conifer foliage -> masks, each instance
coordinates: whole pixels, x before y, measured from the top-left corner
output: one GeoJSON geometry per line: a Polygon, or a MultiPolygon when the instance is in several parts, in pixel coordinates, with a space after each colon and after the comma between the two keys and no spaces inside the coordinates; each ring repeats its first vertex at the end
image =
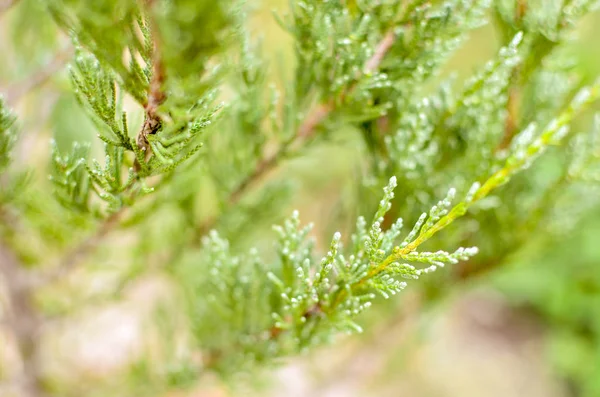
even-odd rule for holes
{"type": "MultiPolygon", "coordinates": [[[[463,0],[291,1],[287,11],[273,16],[294,41],[294,69],[278,88],[255,32],[249,30],[250,3],[233,0],[50,0],[37,5],[55,22],[57,36],[67,34],[74,50],[67,65],[69,87],[95,130],[96,141],[76,140],[70,148],[60,144],[60,129],[49,147],[49,166],[41,168],[15,157],[20,121],[4,100],[0,102],[0,267],[6,298],[1,320],[15,336],[22,366],[19,374],[0,377],[17,396],[85,395],[49,378],[40,362],[43,340],[39,335],[49,322],[63,321],[96,301],[118,299],[125,288],[151,270],[167,276],[178,298],[177,308],[158,315],[155,322],[185,328],[186,354],[176,355],[174,330],[164,328],[162,357],[141,359],[118,394],[149,395],[197,382],[205,372],[216,371],[224,376],[247,372],[336,340],[339,334],[361,332],[360,314],[410,287],[425,284],[433,271],[463,278],[497,267],[543,228],[548,233],[565,232],[561,218],[575,224],[600,198],[597,187],[600,117],[588,127],[586,113],[600,98],[600,80],[582,75],[569,64],[568,45],[579,20],[594,10],[597,1],[564,1],[547,8],[542,1],[506,0],[496,2],[463,0]],[[359,143],[361,178],[351,200],[355,226],[321,241],[296,210],[269,234],[275,249],[265,250],[262,244],[248,250],[238,240],[258,237],[251,232],[257,219],[276,219],[293,194],[294,173],[279,178],[289,160],[311,155],[318,148],[345,140],[359,143]],[[464,82],[443,78],[446,63],[474,31],[492,22],[502,41],[496,55],[464,82]],[[100,273],[108,251],[120,263],[112,290],[90,298],[81,286],[60,287],[75,275],[100,273]],[[546,152],[562,169],[551,184],[534,162],[546,152]],[[135,236],[129,248],[111,246],[111,235],[135,236]],[[581,185],[588,189],[585,200],[560,200],[581,185]],[[48,174],[51,187],[36,176],[48,174]]],[[[28,13],[35,0],[21,0],[8,13],[28,13]]]]}

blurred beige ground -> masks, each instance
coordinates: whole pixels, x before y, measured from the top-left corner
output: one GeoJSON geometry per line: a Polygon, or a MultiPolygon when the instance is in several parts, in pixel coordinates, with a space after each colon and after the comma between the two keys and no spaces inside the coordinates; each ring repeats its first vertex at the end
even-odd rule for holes
{"type": "Polygon", "coordinates": [[[421,324],[410,320],[397,324],[377,339],[342,357],[329,357],[325,354],[318,354],[306,362],[292,364],[277,372],[277,385],[269,395],[295,397],[305,396],[334,397],[375,396],[436,397],[456,396],[467,397],[526,397],[552,397],[565,395],[558,383],[553,380],[546,364],[543,360],[542,331],[535,322],[524,314],[511,311],[500,298],[489,293],[469,293],[456,298],[444,309],[433,315],[429,324],[421,324]],[[403,343],[419,337],[421,333],[419,346],[408,351],[403,343]]]}
{"type": "MultiPolygon", "coordinates": [[[[544,361],[543,330],[530,315],[510,309],[500,296],[488,291],[473,291],[461,295],[421,316],[413,315],[419,310],[416,297],[407,292],[405,307],[415,308],[399,314],[397,318],[377,326],[376,330],[365,337],[350,337],[334,347],[313,352],[309,357],[292,359],[284,366],[271,373],[265,372],[265,388],[259,392],[245,392],[245,386],[235,391],[227,391],[210,375],[206,375],[200,390],[172,393],[168,396],[190,396],[199,397],[228,396],[343,397],[373,396],[432,397],[539,397],[557,397],[566,395],[544,361]]],[[[139,356],[141,341],[147,340],[148,330],[144,325],[156,300],[151,298],[168,296],[168,287],[158,279],[150,279],[131,287],[124,302],[97,308],[72,321],[70,325],[48,333],[51,341],[45,353],[46,371],[65,381],[118,378],[125,368],[139,356]]]]}

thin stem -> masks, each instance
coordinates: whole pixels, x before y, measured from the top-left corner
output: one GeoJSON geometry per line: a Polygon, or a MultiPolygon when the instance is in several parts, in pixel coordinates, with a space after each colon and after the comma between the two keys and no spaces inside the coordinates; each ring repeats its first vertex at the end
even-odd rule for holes
{"type": "Polygon", "coordinates": [[[517,80],[518,80],[519,68],[518,68],[513,71],[513,75],[511,79],[513,82],[508,89],[508,96],[506,108],[507,112],[504,128],[504,133],[501,141],[496,150],[503,150],[509,147],[517,131],[519,116],[519,104],[520,90],[513,81],[517,80]]]}
{"type": "MultiPolygon", "coordinates": [[[[145,114],[145,118],[141,128],[137,136],[136,142],[139,148],[146,152],[146,161],[152,153],[148,140],[148,136],[157,133],[160,128],[162,121],[158,111],[159,106],[166,100],[166,95],[162,88],[165,78],[165,72],[161,57],[159,45],[159,40],[157,39],[158,31],[152,18],[149,18],[150,27],[152,32],[154,47],[152,57],[152,74],[148,89],[147,101],[144,105],[145,114]]],[[[119,221],[126,207],[121,207],[118,211],[112,214],[102,222],[95,234],[89,237],[63,258],[58,266],[48,275],[43,280],[43,282],[52,282],[66,274],[76,267],[81,260],[90,254],[101,241],[114,229],[119,225],[119,221]]],[[[142,167],[136,158],[134,164],[134,168],[138,173],[142,167]]],[[[147,1],[147,7],[149,8],[153,5],[153,1],[147,1]]]]}
{"type": "Polygon", "coordinates": [[[389,51],[393,45],[396,39],[396,36],[393,29],[390,29],[379,43],[375,49],[373,56],[365,63],[364,71],[366,74],[370,74],[376,71],[379,67],[385,56],[389,51]]]}
{"type": "MultiPolygon", "coordinates": [[[[158,39],[158,29],[149,9],[148,11],[150,28],[152,35],[154,46],[152,56],[152,74],[148,89],[148,95],[146,103],[144,104],[145,116],[144,122],[137,136],[137,144],[140,149],[146,153],[146,162],[152,152],[150,145],[148,141],[148,136],[157,133],[161,126],[162,120],[158,112],[158,108],[166,99],[166,95],[162,87],[166,77],[164,67],[161,56],[159,40],[158,39]]],[[[136,170],[139,170],[140,166],[136,159],[135,166],[136,170]]],[[[147,1],[147,7],[151,8],[153,2],[147,1]]]]}
{"type": "MultiPolygon", "coordinates": [[[[314,107],[304,119],[302,123],[297,129],[294,138],[280,146],[277,151],[269,155],[265,155],[258,163],[254,170],[231,192],[227,204],[230,206],[237,204],[248,190],[257,183],[269,172],[275,168],[279,164],[279,160],[291,150],[297,150],[315,135],[317,129],[328,117],[335,109],[335,100],[331,99],[314,107]]],[[[396,36],[393,29],[390,29],[384,36],[376,47],[373,55],[365,62],[364,71],[365,74],[370,74],[376,71],[379,67],[385,56],[389,51],[395,42],[396,36]]],[[[214,227],[219,217],[211,217],[202,224],[198,229],[200,236],[205,234],[214,227]]],[[[350,92],[354,89],[354,85],[346,91],[350,92]]]]}
{"type": "MultiPolygon", "coordinates": [[[[518,129],[519,113],[521,82],[524,81],[521,76],[521,66],[516,66],[512,73],[509,81],[508,96],[506,108],[507,112],[502,140],[496,150],[503,150],[509,147],[518,129]]],[[[514,19],[517,25],[521,26],[527,10],[527,0],[517,0],[515,11],[514,19]]]]}

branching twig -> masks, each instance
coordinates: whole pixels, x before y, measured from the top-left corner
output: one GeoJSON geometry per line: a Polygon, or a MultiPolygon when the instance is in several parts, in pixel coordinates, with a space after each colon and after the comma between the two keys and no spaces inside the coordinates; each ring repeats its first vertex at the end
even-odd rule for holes
{"type": "Polygon", "coordinates": [[[365,63],[364,71],[368,74],[375,72],[379,67],[385,56],[391,48],[396,40],[396,36],[393,29],[390,29],[379,43],[375,49],[373,56],[365,63]]]}
{"type": "MultiPolygon", "coordinates": [[[[148,136],[157,133],[161,126],[162,120],[158,112],[159,106],[167,99],[162,87],[165,79],[165,75],[164,66],[162,62],[158,37],[158,30],[152,18],[148,18],[152,34],[154,46],[152,56],[152,76],[149,84],[147,101],[144,105],[145,115],[145,119],[141,129],[137,137],[137,146],[146,153],[146,160],[151,154],[151,149],[148,140],[148,136]]],[[[152,7],[152,2],[148,1],[147,6],[152,7]]],[[[140,167],[136,160],[136,168],[140,167]]]]}
{"type": "MultiPolygon", "coordinates": [[[[296,148],[312,137],[315,133],[317,128],[330,114],[335,109],[333,100],[328,102],[317,106],[307,115],[302,124],[298,127],[296,135],[292,141],[282,146],[272,154],[264,156],[254,169],[231,193],[228,200],[228,205],[236,205],[246,192],[265,175],[275,168],[289,148],[296,148]]],[[[137,142],[140,147],[147,147],[147,133],[155,133],[161,122],[157,110],[161,103],[166,99],[162,86],[165,76],[158,49],[155,43],[154,56],[154,67],[153,76],[149,88],[148,101],[145,107],[146,113],[146,119],[140,132],[137,142]]],[[[58,270],[50,275],[49,280],[55,280],[69,271],[99,243],[118,223],[120,212],[105,221],[95,234],[85,241],[68,255],[57,268],[58,270]]],[[[395,36],[391,30],[384,37],[376,49],[373,56],[365,63],[365,71],[371,73],[378,68],[385,55],[392,46],[395,36]]],[[[199,234],[203,235],[211,229],[218,219],[213,217],[204,222],[198,229],[199,234]]]]}
{"type": "MultiPolygon", "coordinates": [[[[314,135],[318,126],[335,110],[334,101],[329,101],[315,107],[308,115],[298,129],[295,137],[291,144],[282,146],[273,154],[264,158],[259,162],[257,166],[251,174],[243,180],[241,184],[231,193],[228,202],[229,205],[236,204],[247,190],[255,183],[259,181],[267,172],[276,167],[280,158],[283,156],[290,146],[299,146],[314,135]]],[[[378,69],[385,56],[392,46],[396,38],[392,29],[383,38],[376,48],[373,55],[365,64],[364,73],[373,73],[378,69]]],[[[218,218],[214,217],[209,219],[200,226],[199,231],[199,235],[204,235],[213,227],[218,218]]],[[[273,326],[268,330],[268,338],[272,340],[277,339],[283,331],[281,327],[273,326]]],[[[318,302],[313,307],[309,308],[305,314],[308,317],[317,314],[322,314],[322,310],[318,302]]],[[[353,87],[348,90],[352,91],[353,87]]]]}
{"type": "MultiPolygon", "coordinates": [[[[145,119],[141,129],[137,137],[137,144],[139,148],[146,152],[147,158],[151,153],[151,149],[148,140],[148,136],[157,133],[161,126],[162,121],[160,116],[158,113],[158,107],[165,101],[166,97],[162,89],[162,84],[164,80],[164,71],[161,63],[159,57],[155,54],[152,76],[149,87],[148,100],[144,107],[145,113],[145,119]]],[[[157,53],[156,47],[154,52],[157,53]]]]}
{"type": "MultiPolygon", "coordinates": [[[[305,118],[303,122],[298,128],[295,136],[292,141],[280,146],[278,150],[272,154],[264,156],[258,163],[253,172],[246,177],[231,193],[227,201],[228,205],[235,205],[254,184],[261,180],[263,176],[276,167],[282,157],[291,149],[296,149],[302,146],[305,142],[313,137],[316,132],[318,127],[335,109],[335,100],[330,100],[314,107],[305,118]]],[[[365,74],[370,74],[376,71],[379,67],[385,56],[392,46],[396,38],[394,30],[390,29],[384,36],[377,46],[372,56],[365,62],[364,71],[365,74]]],[[[203,223],[198,230],[200,235],[206,234],[209,230],[213,228],[217,221],[217,217],[211,217],[203,223]]],[[[355,86],[348,88],[347,92],[351,92],[355,86]]]]}
{"type": "MultiPolygon", "coordinates": [[[[151,149],[148,140],[148,136],[157,133],[161,126],[162,121],[158,111],[159,106],[167,99],[162,86],[165,79],[164,67],[162,62],[157,34],[157,29],[152,19],[150,19],[154,47],[152,56],[153,64],[152,76],[149,84],[147,100],[144,106],[145,114],[145,118],[136,140],[138,147],[146,152],[146,160],[151,154],[151,149]]],[[[123,206],[118,212],[114,213],[103,221],[96,233],[85,240],[65,257],[63,258],[61,262],[43,281],[46,282],[52,282],[66,274],[74,268],[86,256],[93,251],[93,250],[104,237],[118,225],[119,220],[125,209],[123,206]]],[[[139,172],[140,166],[136,158],[134,168],[139,172]]],[[[146,6],[150,7],[153,3],[148,1],[146,6]]]]}

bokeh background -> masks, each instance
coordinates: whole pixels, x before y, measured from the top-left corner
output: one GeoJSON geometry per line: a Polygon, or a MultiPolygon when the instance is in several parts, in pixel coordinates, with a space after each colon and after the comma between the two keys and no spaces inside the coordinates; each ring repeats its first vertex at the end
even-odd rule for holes
{"type": "MultiPolygon", "coordinates": [[[[198,387],[181,395],[208,396],[260,395],[275,396],[413,396],[417,397],[484,396],[600,396],[600,208],[595,208],[581,225],[558,240],[531,242],[494,271],[448,288],[443,277],[427,284],[425,293],[414,284],[398,298],[382,304],[364,316],[365,334],[342,338],[337,344],[294,359],[251,379],[250,386],[233,385],[208,374],[198,387]],[[444,289],[443,299],[422,299],[425,294],[435,295],[437,289],[444,289]]],[[[22,0],[19,5],[0,16],[0,90],[18,113],[21,132],[15,161],[34,169],[33,179],[44,185],[49,156],[49,139],[54,136],[60,148],[68,148],[74,140],[93,141],[95,129],[76,101],[64,69],[72,51],[68,38],[60,34],[37,0],[22,0]]],[[[126,376],[144,338],[144,314],[149,312],[153,301],[170,292],[153,274],[141,277],[116,300],[93,305],[54,335],[46,354],[53,358],[50,371],[55,377],[87,387],[126,376]]],[[[271,178],[286,176],[297,184],[294,196],[281,214],[297,207],[305,221],[317,220],[317,236],[328,236],[345,221],[340,210],[356,184],[353,166],[357,147],[351,140],[341,145],[334,140],[308,152],[306,156],[286,163],[271,178]]],[[[292,40],[276,23],[270,10],[286,11],[285,0],[265,0],[255,6],[250,27],[263,42],[264,56],[269,60],[272,84],[277,85],[293,73],[292,40]]],[[[474,31],[464,46],[452,57],[439,79],[455,73],[457,85],[497,52],[500,41],[491,25],[474,31]]],[[[578,28],[579,39],[571,48],[573,59],[584,75],[600,75],[600,13],[594,12],[578,28]]],[[[252,233],[241,233],[236,245],[243,247],[268,241],[270,223],[280,219],[265,218],[252,233]]],[[[0,374],[10,370],[11,352],[8,338],[0,336],[0,374]]],[[[125,231],[111,241],[126,246],[129,237],[125,231]]],[[[89,281],[101,290],[103,278],[89,281]]],[[[542,164],[552,170],[551,161],[542,164]]]]}

